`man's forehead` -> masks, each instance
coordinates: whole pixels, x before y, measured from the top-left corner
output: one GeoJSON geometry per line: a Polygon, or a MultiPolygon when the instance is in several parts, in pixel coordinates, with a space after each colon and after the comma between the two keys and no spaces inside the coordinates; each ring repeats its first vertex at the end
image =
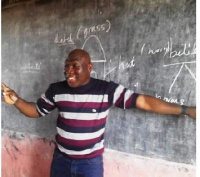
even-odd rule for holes
{"type": "Polygon", "coordinates": [[[65,60],[65,64],[67,64],[72,63],[70,64],[75,63],[84,63],[84,60],[83,60],[79,58],[68,58],[65,60]]]}
{"type": "Polygon", "coordinates": [[[69,57],[65,60],[65,63],[77,62],[80,63],[88,63],[89,61],[87,58],[83,57],[71,57],[67,56],[69,57]]]}
{"type": "Polygon", "coordinates": [[[77,62],[81,60],[80,58],[69,58],[69,57],[64,61],[67,62],[77,62]]]}

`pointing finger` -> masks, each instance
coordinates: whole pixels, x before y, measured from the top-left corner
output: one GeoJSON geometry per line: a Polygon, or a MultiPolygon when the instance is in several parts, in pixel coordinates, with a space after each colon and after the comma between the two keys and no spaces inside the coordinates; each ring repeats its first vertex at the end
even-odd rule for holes
{"type": "Polygon", "coordinates": [[[8,88],[3,82],[1,85],[3,89],[4,89],[8,88]]]}
{"type": "Polygon", "coordinates": [[[4,92],[10,90],[9,86],[8,88],[3,82],[1,85],[4,92]]]}

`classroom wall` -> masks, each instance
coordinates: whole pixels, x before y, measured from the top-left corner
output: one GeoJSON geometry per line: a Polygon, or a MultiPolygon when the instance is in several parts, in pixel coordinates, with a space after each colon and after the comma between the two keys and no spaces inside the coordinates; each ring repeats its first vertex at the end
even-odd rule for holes
{"type": "MultiPolygon", "coordinates": [[[[85,0],[78,1],[74,0],[2,0],[2,81],[17,92],[24,99],[35,102],[51,83],[63,80],[63,63],[68,53],[74,48],[82,48],[90,52],[94,68],[91,75],[96,78],[115,81],[139,93],[151,95],[168,102],[192,106],[196,106],[196,0],[179,0],[181,1],[167,0],[99,0],[95,1],[85,0]]],[[[138,110],[124,110],[112,107],[110,111],[107,122],[105,136],[105,144],[106,150],[104,157],[106,177],[123,177],[128,174],[141,177],[152,176],[158,177],[173,176],[195,176],[196,156],[196,124],[195,120],[182,116],[159,115],[138,110]]],[[[32,177],[48,176],[54,145],[54,137],[56,130],[57,110],[42,119],[28,119],[17,111],[15,107],[2,104],[2,171],[3,177],[13,177],[13,173],[17,177],[32,177]]]]}
{"type": "MultiPolygon", "coordinates": [[[[36,137],[38,136],[26,135],[20,133],[5,131],[4,130],[2,138],[2,177],[49,177],[53,150],[54,150],[54,142],[50,139],[36,137]]],[[[142,156],[138,156],[131,154],[108,149],[105,149],[104,156],[104,176],[107,177],[179,177],[177,176],[186,177],[195,177],[196,171],[195,166],[186,164],[171,162],[164,160],[149,158],[142,156]]]]}

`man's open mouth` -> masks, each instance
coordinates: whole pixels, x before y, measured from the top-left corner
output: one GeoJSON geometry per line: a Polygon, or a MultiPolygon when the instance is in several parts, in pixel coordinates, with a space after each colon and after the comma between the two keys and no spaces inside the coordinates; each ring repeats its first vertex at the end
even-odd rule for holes
{"type": "Polygon", "coordinates": [[[70,76],[66,78],[68,79],[67,80],[70,82],[75,82],[76,78],[75,76],[70,76]]]}

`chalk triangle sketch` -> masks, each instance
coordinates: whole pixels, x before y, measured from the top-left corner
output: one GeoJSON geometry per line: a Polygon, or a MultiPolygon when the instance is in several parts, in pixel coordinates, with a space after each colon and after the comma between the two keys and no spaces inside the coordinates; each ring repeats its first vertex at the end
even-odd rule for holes
{"type": "Polygon", "coordinates": [[[177,80],[177,79],[179,76],[183,68],[185,67],[188,71],[192,77],[195,81],[196,83],[196,76],[195,75],[187,65],[187,63],[197,63],[195,62],[184,62],[182,63],[178,63],[174,64],[164,65],[164,67],[166,67],[174,65],[181,65],[180,69],[179,70],[172,83],[169,89],[169,92],[170,94],[174,85],[177,80]]]}
{"type": "Polygon", "coordinates": [[[96,35],[92,35],[88,37],[85,41],[82,47],[82,49],[86,50],[89,54],[90,54],[92,63],[102,63],[103,65],[103,70],[102,75],[103,73],[102,77],[101,74],[97,74],[97,71],[93,70],[92,69],[91,75],[96,78],[98,78],[98,77],[102,79],[105,79],[105,62],[107,61],[105,53],[101,43],[99,39],[96,35]]]}
{"type": "Polygon", "coordinates": [[[88,37],[85,41],[82,47],[82,49],[86,50],[89,54],[90,53],[91,58],[92,62],[106,62],[106,58],[104,50],[101,43],[99,39],[96,35],[92,35],[88,37]]]}

